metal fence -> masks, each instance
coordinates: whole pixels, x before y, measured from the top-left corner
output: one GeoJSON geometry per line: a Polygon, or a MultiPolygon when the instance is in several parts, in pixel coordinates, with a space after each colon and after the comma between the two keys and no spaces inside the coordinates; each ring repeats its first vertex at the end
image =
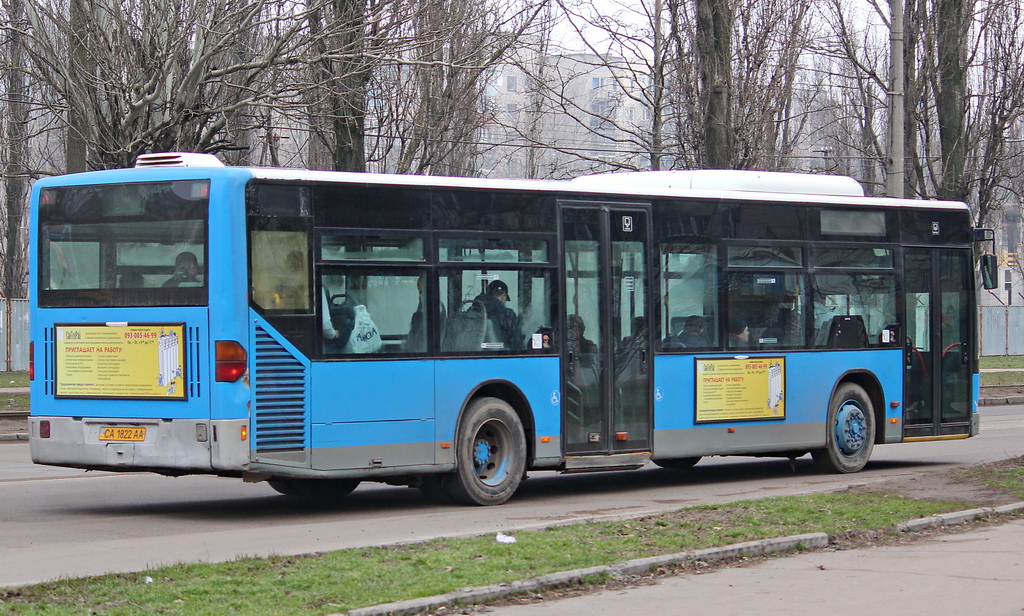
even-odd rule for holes
{"type": "Polygon", "coordinates": [[[1024,306],[983,306],[980,312],[981,346],[980,353],[985,356],[1024,355],[1024,306]]]}
{"type": "Polygon", "coordinates": [[[29,364],[29,320],[28,299],[10,299],[0,298],[0,348],[2,352],[0,356],[0,371],[21,371],[28,370],[29,364]]]}

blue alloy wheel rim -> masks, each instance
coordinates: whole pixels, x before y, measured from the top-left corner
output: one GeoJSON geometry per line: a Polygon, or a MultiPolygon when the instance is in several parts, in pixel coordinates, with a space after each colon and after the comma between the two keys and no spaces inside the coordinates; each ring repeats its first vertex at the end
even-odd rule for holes
{"type": "Polygon", "coordinates": [[[840,452],[844,455],[850,457],[860,453],[865,445],[865,438],[867,430],[867,419],[862,409],[856,402],[849,400],[841,405],[836,417],[835,432],[835,442],[840,452]]]}
{"type": "Polygon", "coordinates": [[[492,487],[500,485],[506,479],[510,462],[509,449],[510,437],[507,426],[500,422],[490,421],[481,426],[474,443],[473,450],[473,464],[476,475],[483,484],[492,487]]]}

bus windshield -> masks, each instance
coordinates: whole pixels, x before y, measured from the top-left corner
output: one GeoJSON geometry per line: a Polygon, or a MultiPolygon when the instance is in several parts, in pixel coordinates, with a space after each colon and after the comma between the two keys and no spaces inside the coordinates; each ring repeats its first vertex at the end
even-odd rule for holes
{"type": "Polygon", "coordinates": [[[206,253],[209,182],[205,180],[178,181],[49,188],[41,192],[39,217],[40,239],[38,260],[39,306],[47,307],[205,305],[207,298],[206,253]]]}

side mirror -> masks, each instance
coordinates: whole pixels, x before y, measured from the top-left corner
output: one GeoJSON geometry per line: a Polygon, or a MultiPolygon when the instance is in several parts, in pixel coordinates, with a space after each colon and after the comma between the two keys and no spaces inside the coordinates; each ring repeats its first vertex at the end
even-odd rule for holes
{"type": "Polygon", "coordinates": [[[985,254],[980,257],[980,272],[984,289],[991,290],[997,288],[998,284],[998,264],[996,255],[992,254],[985,254]]]}

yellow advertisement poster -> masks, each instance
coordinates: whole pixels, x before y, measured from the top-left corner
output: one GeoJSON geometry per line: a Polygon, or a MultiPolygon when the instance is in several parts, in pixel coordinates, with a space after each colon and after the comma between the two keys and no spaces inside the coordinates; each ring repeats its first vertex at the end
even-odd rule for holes
{"type": "Polygon", "coordinates": [[[103,325],[57,325],[56,330],[56,395],[66,397],[91,397],[185,399],[183,325],[147,325],[107,324],[103,325]]]}
{"type": "Polygon", "coordinates": [[[785,357],[725,358],[696,359],[696,422],[785,419],[785,357]]]}

